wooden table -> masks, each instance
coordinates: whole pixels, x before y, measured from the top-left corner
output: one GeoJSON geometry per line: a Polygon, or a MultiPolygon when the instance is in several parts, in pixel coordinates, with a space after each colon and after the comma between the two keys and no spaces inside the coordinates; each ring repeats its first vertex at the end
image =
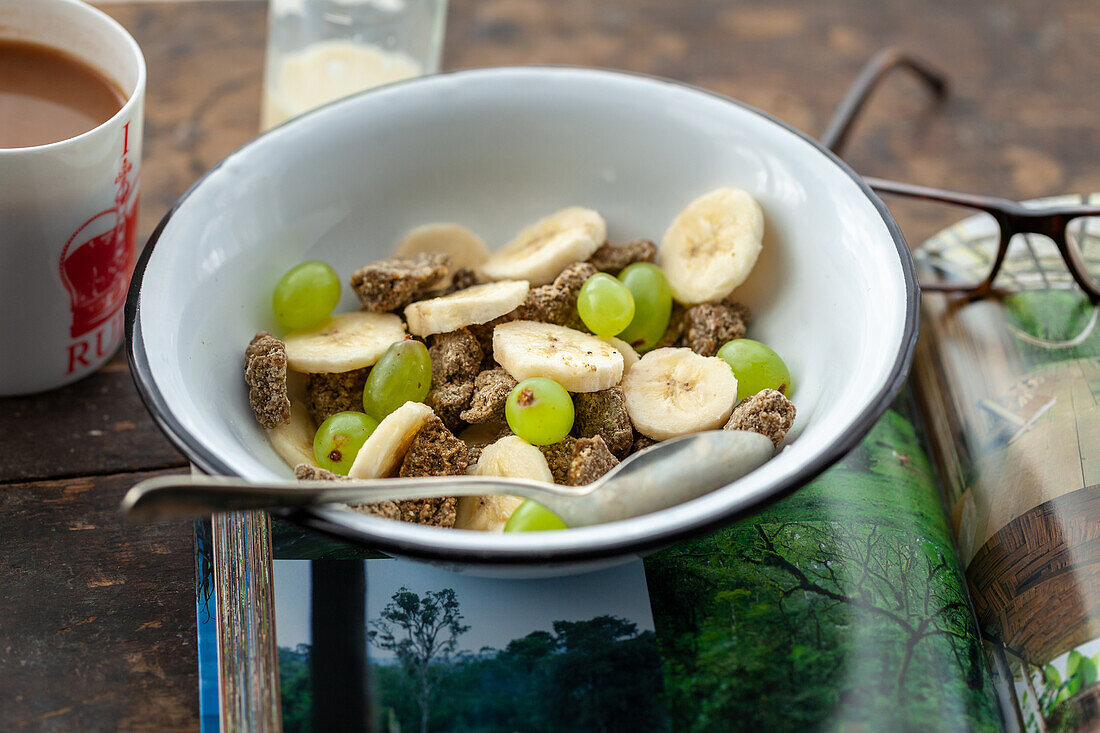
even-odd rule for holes
{"type": "MultiPolygon", "coordinates": [[[[444,59],[447,68],[522,63],[562,63],[616,67],[681,79],[741,99],[816,135],[863,61],[884,45],[897,44],[925,56],[951,75],[953,95],[942,108],[930,112],[926,95],[909,79],[892,80],[860,124],[848,158],[861,173],[1021,198],[1100,189],[1100,99],[1094,72],[1100,67],[1100,12],[1074,0],[1025,3],[877,0],[798,0],[781,6],[766,0],[452,0],[444,59]]],[[[0,400],[0,718],[8,727],[52,730],[195,729],[198,715],[193,556],[190,525],[123,527],[115,513],[120,496],[137,478],[185,469],[185,460],[158,433],[137,396],[121,354],[97,374],[71,387],[40,396],[0,400]]],[[[103,6],[135,34],[148,58],[149,74],[141,227],[146,237],[167,208],[204,171],[256,133],[266,13],[264,2],[151,3],[103,6]]],[[[903,229],[917,221],[901,216],[903,229]]]]}

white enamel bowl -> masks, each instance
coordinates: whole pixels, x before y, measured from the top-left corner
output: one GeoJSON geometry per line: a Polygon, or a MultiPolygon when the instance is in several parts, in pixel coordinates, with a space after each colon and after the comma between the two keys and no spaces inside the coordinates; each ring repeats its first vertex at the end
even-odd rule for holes
{"type": "MultiPolygon", "coordinates": [[[[257,138],[208,172],[163,219],[138,263],[125,313],[134,379],[159,425],[192,462],[206,472],[264,479],[292,477],[250,413],[242,373],[242,351],[256,330],[276,330],[270,306],[272,286],[285,270],[304,259],[328,260],[345,278],[357,266],[388,256],[402,233],[427,222],[460,221],[497,247],[527,223],[566,205],[592,206],[606,217],[612,242],[644,237],[658,241],[676,214],[693,198],[718,186],[745,188],[758,199],[767,217],[764,251],[748,282],[736,292],[755,313],[750,334],[783,354],[794,377],[798,418],[785,449],[762,468],[710,495],[659,513],[606,525],[559,532],[499,535],[416,526],[334,509],[291,516],[294,521],[390,552],[465,566],[523,565],[536,574],[607,564],[719,526],[806,483],[853,447],[887,407],[906,376],[916,336],[918,292],[907,247],[888,211],[852,171],[808,137],[735,101],[669,81],[615,72],[569,68],[500,68],[450,73],[380,88],[315,111],[257,138]]],[[[356,307],[354,297],[345,286],[344,310],[356,307]]]]}

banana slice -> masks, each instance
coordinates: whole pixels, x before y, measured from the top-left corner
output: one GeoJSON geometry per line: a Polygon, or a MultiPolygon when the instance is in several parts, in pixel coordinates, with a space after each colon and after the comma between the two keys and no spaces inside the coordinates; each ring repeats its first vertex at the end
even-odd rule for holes
{"type": "Polygon", "coordinates": [[[292,468],[301,463],[316,466],[313,449],[313,441],[316,428],[304,402],[292,400],[290,410],[290,422],[278,425],[266,431],[271,445],[277,454],[292,468]]]}
{"type": "Polygon", "coordinates": [[[421,336],[437,333],[447,333],[466,326],[485,323],[510,312],[523,303],[529,290],[528,281],[501,281],[475,286],[441,297],[415,302],[406,307],[404,312],[411,334],[421,336]]]}
{"type": "Polygon", "coordinates": [[[509,518],[523,501],[522,498],[507,495],[461,496],[456,504],[456,518],[454,526],[457,529],[502,533],[509,518]]]}
{"type": "Polygon", "coordinates": [[[351,478],[371,479],[389,477],[394,473],[420,428],[434,415],[433,410],[425,404],[416,402],[407,402],[385,417],[378,425],[360,449],[348,474],[351,478]]]}
{"type": "Polygon", "coordinates": [[[473,475],[492,476],[525,479],[553,483],[553,476],[542,451],[515,435],[511,435],[499,439],[484,449],[477,463],[472,470],[473,475]]]}
{"type": "Polygon", "coordinates": [[[450,285],[455,270],[462,268],[477,269],[489,256],[489,249],[480,237],[465,227],[454,223],[434,223],[418,227],[408,232],[395,248],[395,255],[406,256],[424,253],[431,254],[445,254],[450,256],[450,272],[440,286],[450,285]]]}
{"type": "Polygon", "coordinates": [[[623,372],[624,376],[628,373],[632,366],[638,362],[640,357],[630,344],[616,337],[610,337],[603,339],[606,341],[622,354],[624,363],[623,372]]]}
{"type": "Polygon", "coordinates": [[[481,266],[481,273],[491,280],[512,279],[527,279],[533,286],[548,284],[567,266],[575,262],[587,260],[606,240],[606,223],[600,214],[594,210],[580,207],[568,207],[547,216],[521,230],[509,244],[491,255],[481,266]]]}
{"type": "MultiPolygon", "coordinates": [[[[478,461],[468,472],[475,475],[495,476],[528,479],[553,483],[553,477],[543,453],[517,436],[512,435],[499,439],[484,449],[478,461]]],[[[510,516],[523,501],[520,497],[505,495],[484,495],[459,498],[456,509],[455,528],[501,533],[510,516]]]]}
{"type": "Polygon", "coordinates": [[[622,385],[628,414],[636,429],[645,436],[657,440],[664,440],[695,432],[721,428],[730,416],[736,400],[737,381],[727,363],[718,357],[704,357],[687,348],[659,348],[644,355],[624,379],[622,385]]]}
{"type": "Polygon", "coordinates": [[[667,278],[675,300],[685,305],[693,305],[725,298],[746,279],[756,262],[762,247],[765,220],[760,206],[746,191],[721,187],[694,200],[674,220],[665,234],[656,260],[667,278]]]}
{"type": "Polygon", "coordinates": [[[622,378],[624,366],[623,355],[611,344],[595,336],[557,325],[533,321],[516,321],[496,326],[493,335],[493,358],[517,381],[538,376],[553,379],[570,392],[595,392],[617,385],[622,378]]]}
{"type": "Polygon", "coordinates": [[[403,340],[405,336],[404,326],[400,317],[394,314],[360,311],[336,314],[326,323],[314,330],[292,334],[284,340],[288,367],[294,371],[310,373],[340,373],[373,365],[392,343],[403,340]]]}

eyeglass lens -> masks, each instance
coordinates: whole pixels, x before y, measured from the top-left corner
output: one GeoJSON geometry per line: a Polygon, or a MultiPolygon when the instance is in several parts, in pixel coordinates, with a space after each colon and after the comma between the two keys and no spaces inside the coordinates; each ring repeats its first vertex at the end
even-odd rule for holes
{"type": "MultiPolygon", "coordinates": [[[[1065,237],[1071,257],[1073,258],[1079,271],[1083,273],[1092,287],[1100,289],[1100,216],[1091,216],[1087,217],[1079,217],[1068,222],[1065,233],[1065,237]]],[[[1093,197],[1099,203],[1100,197],[1093,197]]]]}

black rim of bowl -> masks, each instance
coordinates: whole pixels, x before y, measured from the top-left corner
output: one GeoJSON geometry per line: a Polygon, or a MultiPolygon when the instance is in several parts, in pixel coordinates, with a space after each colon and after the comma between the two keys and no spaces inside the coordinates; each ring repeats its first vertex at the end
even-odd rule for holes
{"type": "MultiPolygon", "coordinates": [[[[362,92],[353,98],[396,86],[411,85],[430,78],[500,71],[532,71],[563,70],[635,78],[675,86],[719,99],[766,119],[807,142],[851,178],[877,210],[897,249],[906,289],[906,313],[900,348],[887,381],[858,416],[850,429],[833,441],[814,459],[785,481],[779,482],[751,505],[697,518],[695,522],[681,524],[639,540],[609,540],[594,546],[548,551],[504,547],[471,551],[433,546],[429,543],[377,536],[363,531],[352,522],[342,522],[330,512],[306,510],[276,513],[305,528],[368,547],[410,557],[454,563],[497,565],[549,565],[598,560],[648,552],[720,528],[769,506],[820,475],[855,447],[882,415],[900,391],[908,376],[917,338],[920,295],[910,251],[892,214],[863,179],[838,157],[813,138],[769,114],[734,99],[678,81],[641,73],[576,66],[512,66],[473,70],[459,70],[398,82],[362,92]]],[[[246,143],[203,174],[173,205],[156,226],[137,261],[128,292],[124,314],[127,352],[131,373],[142,400],[163,433],[193,463],[205,473],[233,476],[240,475],[205,449],[172,414],[151,373],[138,327],[140,293],[145,270],[158,240],[172,217],[198,186],[237,153],[268,134],[269,130],[246,143]]],[[[315,109],[283,124],[292,124],[329,107],[348,102],[344,98],[315,109]]]]}

